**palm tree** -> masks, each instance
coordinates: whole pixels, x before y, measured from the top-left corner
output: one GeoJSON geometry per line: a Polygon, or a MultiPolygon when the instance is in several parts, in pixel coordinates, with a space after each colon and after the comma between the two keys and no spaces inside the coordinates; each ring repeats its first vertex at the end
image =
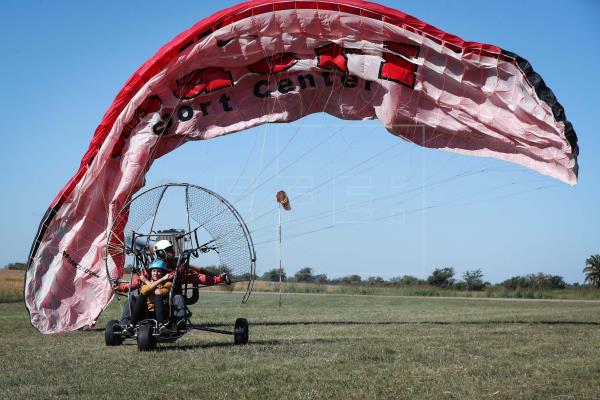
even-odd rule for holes
{"type": "Polygon", "coordinates": [[[600,255],[591,255],[586,261],[586,267],[582,270],[586,275],[585,282],[588,282],[597,288],[600,288],[600,255]]]}

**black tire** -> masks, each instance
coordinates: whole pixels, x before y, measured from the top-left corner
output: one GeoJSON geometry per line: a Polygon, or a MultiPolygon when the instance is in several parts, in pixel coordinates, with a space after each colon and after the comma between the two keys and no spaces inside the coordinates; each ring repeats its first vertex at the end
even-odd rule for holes
{"type": "Polygon", "coordinates": [[[105,342],[107,346],[118,346],[122,344],[124,340],[120,332],[123,328],[119,325],[119,321],[115,320],[111,320],[106,324],[105,331],[105,342]]]}
{"type": "Polygon", "coordinates": [[[151,324],[144,324],[139,326],[137,337],[137,343],[139,351],[148,351],[152,350],[156,348],[156,339],[153,334],[154,330],[151,324]]]}
{"type": "Polygon", "coordinates": [[[239,318],[235,320],[234,337],[234,343],[237,345],[248,344],[249,332],[248,321],[244,318],[239,318]]]}

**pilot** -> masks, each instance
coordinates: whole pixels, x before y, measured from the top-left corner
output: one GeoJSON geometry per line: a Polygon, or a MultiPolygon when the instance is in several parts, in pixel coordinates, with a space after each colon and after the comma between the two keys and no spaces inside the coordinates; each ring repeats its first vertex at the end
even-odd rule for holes
{"type": "MultiPolygon", "coordinates": [[[[223,273],[215,276],[212,271],[205,268],[189,264],[189,270],[186,277],[188,283],[199,285],[213,285],[223,283],[228,285],[232,283],[227,273],[223,273]]],[[[155,244],[154,249],[157,258],[163,260],[167,263],[167,268],[170,272],[177,268],[177,262],[174,249],[172,243],[168,240],[160,240],[155,244]]],[[[179,265],[179,272],[183,272],[184,265],[179,265]]],[[[181,283],[179,278],[177,283],[181,283]]]]}
{"type": "MultiPolygon", "coordinates": [[[[228,274],[224,273],[216,276],[208,269],[190,264],[188,273],[186,275],[187,282],[194,285],[203,285],[207,286],[223,283],[230,285],[231,281],[228,274]]],[[[181,282],[182,276],[185,266],[180,264],[178,280],[175,284],[176,291],[172,299],[174,324],[176,329],[185,329],[185,323],[186,307],[185,300],[182,294],[181,282]]],[[[164,262],[168,272],[174,272],[177,266],[177,262],[174,249],[170,241],[166,240],[160,240],[155,245],[150,247],[148,251],[155,254],[158,259],[164,262]]],[[[113,285],[113,289],[121,293],[136,290],[142,286],[143,282],[149,280],[144,271],[143,272],[134,274],[130,284],[129,282],[117,282],[113,285]]],[[[135,309],[138,298],[131,296],[131,305],[128,300],[124,305],[121,317],[120,324],[132,332],[132,319],[131,310],[135,309]]]]}
{"type": "MultiPolygon", "coordinates": [[[[131,282],[117,280],[112,284],[112,289],[120,293],[125,293],[132,292],[140,288],[143,282],[141,278],[148,279],[149,277],[144,270],[142,273],[138,272],[132,275],[131,282]]],[[[133,334],[131,317],[133,308],[135,307],[137,297],[132,294],[125,302],[123,306],[122,313],[120,321],[120,325],[127,328],[129,333],[133,334]]]]}
{"type": "Polygon", "coordinates": [[[141,275],[140,278],[143,282],[140,291],[140,295],[137,299],[134,307],[131,322],[134,324],[148,317],[153,311],[159,324],[159,328],[162,334],[168,330],[169,312],[168,298],[169,292],[172,286],[172,280],[175,272],[167,272],[166,262],[160,260],[155,260],[150,263],[148,268],[150,272],[150,280],[141,275]]]}

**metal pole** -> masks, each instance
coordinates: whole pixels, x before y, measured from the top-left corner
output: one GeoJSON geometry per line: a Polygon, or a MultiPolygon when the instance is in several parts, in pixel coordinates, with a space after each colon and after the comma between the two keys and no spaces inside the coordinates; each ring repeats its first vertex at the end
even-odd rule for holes
{"type": "Polygon", "coordinates": [[[281,307],[282,305],[282,235],[281,212],[281,204],[279,204],[278,211],[278,226],[279,244],[278,248],[279,264],[279,295],[278,306],[281,307]]]}

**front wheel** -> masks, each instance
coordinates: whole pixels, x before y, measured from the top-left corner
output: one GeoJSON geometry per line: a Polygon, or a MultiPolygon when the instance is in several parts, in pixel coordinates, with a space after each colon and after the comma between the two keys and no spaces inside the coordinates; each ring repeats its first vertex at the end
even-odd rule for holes
{"type": "Polygon", "coordinates": [[[234,337],[234,343],[238,345],[243,344],[248,344],[249,330],[248,323],[247,319],[243,318],[239,318],[235,320],[234,337]]]}
{"type": "Polygon", "coordinates": [[[156,339],[153,335],[154,331],[153,327],[149,324],[144,324],[139,326],[137,338],[138,351],[148,351],[153,350],[156,346],[156,339]]]}
{"type": "Polygon", "coordinates": [[[105,331],[105,342],[107,346],[118,346],[122,344],[124,339],[121,334],[122,328],[119,324],[119,321],[115,320],[111,320],[106,324],[105,331]]]}

